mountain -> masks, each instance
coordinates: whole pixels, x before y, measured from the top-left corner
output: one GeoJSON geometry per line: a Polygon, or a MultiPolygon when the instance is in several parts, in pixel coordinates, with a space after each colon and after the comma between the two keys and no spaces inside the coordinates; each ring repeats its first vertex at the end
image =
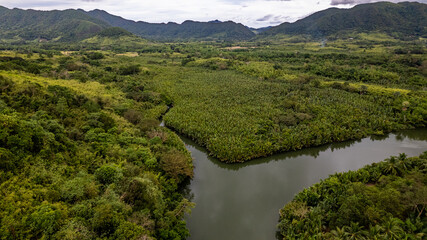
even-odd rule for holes
{"type": "Polygon", "coordinates": [[[323,11],[317,12],[303,19],[299,20],[294,23],[285,23],[267,30],[262,34],[266,35],[287,34],[291,35],[300,34],[308,34],[317,37],[321,37],[346,31],[355,31],[360,32],[379,31],[389,33],[396,33],[400,35],[410,35],[427,36],[427,4],[412,2],[393,3],[387,2],[377,2],[379,3],[361,4],[349,9],[345,9],[331,8],[323,11]]]}
{"type": "Polygon", "coordinates": [[[260,33],[264,32],[269,29],[273,27],[269,26],[266,26],[268,27],[256,28],[249,28],[250,30],[256,34],[260,34],[260,33]]]}
{"type": "Polygon", "coordinates": [[[256,35],[242,24],[238,24],[231,21],[223,22],[218,21],[206,22],[186,21],[181,24],[173,23],[162,24],[142,22],[137,22],[113,15],[101,10],[95,10],[88,12],[81,10],[63,10],[45,11],[14,9],[10,9],[0,6],[0,39],[5,39],[44,40],[77,41],[91,37],[100,34],[103,36],[111,36],[128,35],[131,33],[150,39],[163,40],[246,40],[251,38],[256,35]]]}
{"type": "Polygon", "coordinates": [[[255,34],[243,25],[231,21],[223,22],[218,21],[206,22],[186,21],[181,24],[173,23],[150,23],[139,21],[137,22],[119,17],[102,10],[93,10],[86,13],[90,16],[103,21],[115,27],[120,27],[142,37],[150,39],[161,40],[222,40],[246,40],[255,36],[255,34]]]}
{"type": "Polygon", "coordinates": [[[98,19],[91,17],[81,10],[68,10],[60,11],[56,10],[52,11],[43,11],[15,9],[9,9],[4,7],[0,7],[0,39],[10,39],[18,37],[27,40],[43,39],[50,40],[54,39],[64,41],[81,40],[95,35],[110,26],[108,24],[98,19]]]}
{"type": "Polygon", "coordinates": [[[173,23],[152,23],[128,20],[101,10],[95,10],[87,12],[83,10],[45,11],[10,9],[0,6],[0,39],[48,40],[65,41],[76,41],[88,38],[101,33],[102,36],[116,36],[134,34],[148,39],[163,40],[245,40],[253,38],[257,33],[260,37],[281,34],[295,35],[300,34],[308,34],[318,38],[344,32],[359,32],[380,31],[399,36],[422,36],[427,37],[427,4],[412,2],[393,3],[387,2],[379,2],[358,5],[350,9],[344,9],[332,8],[315,13],[294,23],[284,23],[278,26],[259,29],[251,29],[241,24],[230,21],[222,22],[217,20],[208,22],[186,21],[181,24],[173,23]]]}

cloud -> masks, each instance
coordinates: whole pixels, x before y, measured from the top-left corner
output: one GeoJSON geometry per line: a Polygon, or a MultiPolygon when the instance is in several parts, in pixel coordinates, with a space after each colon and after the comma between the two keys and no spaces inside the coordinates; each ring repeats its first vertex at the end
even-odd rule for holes
{"type": "Polygon", "coordinates": [[[271,14],[267,15],[266,15],[263,17],[255,20],[258,21],[262,21],[260,22],[264,21],[267,21],[273,17],[273,15],[271,14]]]}
{"type": "Polygon", "coordinates": [[[284,21],[295,21],[301,17],[313,12],[321,10],[330,7],[330,0],[321,1],[321,5],[317,5],[318,0],[182,0],[178,1],[174,0],[123,0],[119,1],[115,0],[10,0],[0,0],[0,4],[10,8],[14,7],[27,9],[48,10],[56,9],[61,10],[71,8],[75,9],[80,8],[86,10],[101,9],[115,15],[121,16],[127,19],[158,23],[165,22],[175,22],[180,23],[186,20],[205,21],[210,21],[216,19],[223,21],[231,20],[252,27],[265,27],[273,24],[276,25],[284,21]],[[271,15],[270,19],[260,20],[269,15],[271,15]],[[278,19],[274,16],[280,16],[278,19]],[[286,18],[282,16],[286,14],[286,18]]]}
{"type": "MultiPolygon", "coordinates": [[[[340,5],[354,5],[367,3],[378,2],[382,0],[331,0],[331,3],[329,3],[333,6],[340,5]]],[[[387,1],[396,3],[406,1],[404,0],[389,0],[387,1]]],[[[417,2],[423,3],[427,3],[427,0],[417,0],[417,2]]]]}
{"type": "MultiPolygon", "coordinates": [[[[318,11],[326,9],[332,6],[339,5],[339,7],[349,8],[359,3],[376,2],[376,0],[178,0],[122,0],[120,1],[114,0],[11,0],[0,0],[0,5],[10,8],[16,8],[44,10],[51,10],[55,9],[62,10],[71,8],[76,9],[80,8],[86,10],[101,9],[115,15],[121,16],[127,19],[157,23],[165,22],[175,22],[180,23],[186,20],[205,21],[210,21],[216,19],[223,21],[231,20],[252,27],[262,27],[276,25],[285,22],[292,22],[318,11]]],[[[396,2],[400,2],[405,0],[390,0],[396,2]]],[[[427,2],[427,0],[417,0],[420,2],[427,2]]]]}
{"type": "Polygon", "coordinates": [[[331,3],[331,5],[344,5],[346,4],[351,5],[365,3],[373,2],[370,0],[332,0],[331,3]]]}

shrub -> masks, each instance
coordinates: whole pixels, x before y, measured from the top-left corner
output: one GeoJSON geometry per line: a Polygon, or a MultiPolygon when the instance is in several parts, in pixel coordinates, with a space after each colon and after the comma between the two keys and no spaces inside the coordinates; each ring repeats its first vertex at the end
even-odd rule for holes
{"type": "Polygon", "coordinates": [[[109,165],[104,165],[96,170],[95,172],[95,176],[97,181],[104,185],[109,185],[109,184],[118,182],[123,176],[121,168],[117,167],[119,166],[109,165]]]}
{"type": "Polygon", "coordinates": [[[86,174],[82,173],[80,175],[72,179],[67,181],[62,185],[61,190],[61,198],[68,202],[74,203],[74,202],[92,198],[98,195],[98,191],[97,187],[93,178],[86,174]]]}
{"type": "Polygon", "coordinates": [[[50,204],[45,202],[41,205],[37,207],[36,211],[31,214],[28,221],[29,226],[35,234],[40,235],[36,238],[49,239],[54,235],[52,234],[56,233],[59,229],[62,224],[62,220],[66,215],[65,207],[60,204],[50,204]]]}
{"type": "Polygon", "coordinates": [[[4,148],[0,148],[0,169],[1,169],[5,171],[14,171],[17,166],[17,163],[14,154],[12,154],[9,150],[4,148]]]}
{"type": "Polygon", "coordinates": [[[86,56],[87,57],[92,60],[99,60],[104,58],[105,56],[100,52],[90,52],[85,54],[86,56]]]}
{"type": "Polygon", "coordinates": [[[139,65],[130,65],[128,66],[123,66],[119,67],[119,71],[118,71],[120,75],[130,75],[137,74],[141,72],[141,70],[139,65]]]}
{"type": "Polygon", "coordinates": [[[163,170],[165,173],[179,182],[186,178],[191,177],[189,178],[193,177],[193,169],[187,156],[183,153],[177,150],[173,149],[166,153],[162,154],[160,158],[160,165],[163,170]]]}
{"type": "Polygon", "coordinates": [[[149,208],[151,211],[158,210],[162,211],[164,209],[165,205],[163,198],[163,194],[159,188],[148,175],[144,175],[144,177],[140,178],[135,178],[130,182],[126,188],[125,192],[122,197],[125,202],[134,206],[139,209],[149,208]]]}
{"type": "Polygon", "coordinates": [[[125,119],[132,123],[133,124],[137,124],[141,122],[142,116],[140,112],[133,109],[128,109],[123,115],[125,119]]]}

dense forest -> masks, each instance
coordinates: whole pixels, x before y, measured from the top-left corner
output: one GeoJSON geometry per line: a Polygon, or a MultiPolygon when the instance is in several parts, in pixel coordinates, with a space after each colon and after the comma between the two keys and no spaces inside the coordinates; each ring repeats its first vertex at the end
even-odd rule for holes
{"type": "MultiPolygon", "coordinates": [[[[149,87],[153,91],[161,94],[160,101],[166,101],[159,109],[171,108],[162,118],[167,126],[195,140],[208,149],[212,155],[225,162],[240,162],[276,153],[329,143],[362,138],[372,134],[380,135],[393,131],[425,126],[427,122],[426,68],[427,62],[423,40],[400,41],[383,34],[355,34],[353,39],[338,40],[326,43],[302,40],[292,37],[242,43],[238,46],[220,43],[183,43],[167,44],[146,42],[116,28],[103,30],[104,35],[99,34],[80,43],[64,45],[59,43],[42,44],[44,51],[67,51],[68,55],[57,59],[62,68],[52,70],[48,68],[39,70],[41,75],[83,81],[94,81],[116,86],[127,91],[124,81],[149,87]],[[91,55],[79,53],[80,49],[99,49],[91,55]],[[104,56],[97,60],[97,54],[104,56]]],[[[156,103],[158,95],[145,92],[140,96],[138,90],[127,96],[136,99],[150,99],[156,103]]],[[[31,52],[33,47],[17,47],[13,45],[5,45],[5,49],[20,49],[31,52]]],[[[2,69],[14,69],[10,65],[2,69]]]]}
{"type": "MultiPolygon", "coordinates": [[[[53,74],[47,78],[34,74],[81,68],[85,66],[69,62],[68,58],[55,55],[46,56],[39,54],[28,58],[24,55],[6,56],[2,52],[1,69],[15,69],[0,72],[0,190],[2,197],[0,201],[0,239],[185,239],[188,235],[183,216],[193,205],[183,197],[186,178],[191,178],[193,174],[192,159],[178,136],[166,128],[158,126],[157,118],[165,109],[161,95],[150,91],[142,91],[144,87],[134,82],[123,81],[125,91],[97,82],[85,82],[67,79],[62,81],[53,74]],[[141,98],[134,100],[128,96],[140,90],[141,98]],[[157,95],[157,100],[149,98],[157,95]]],[[[89,62],[103,57],[102,53],[88,52],[83,56],[89,62]]],[[[134,69],[122,67],[120,72],[124,75],[131,73],[134,69]]]]}
{"type": "Polygon", "coordinates": [[[72,42],[92,37],[108,27],[119,27],[136,35],[147,39],[173,42],[184,41],[216,41],[220,42],[239,41],[258,39],[268,40],[270,38],[285,35],[303,35],[320,39],[352,38],[353,33],[362,33],[381,32],[403,40],[412,40],[427,36],[427,4],[412,2],[393,3],[389,2],[378,2],[358,5],[350,9],[331,8],[318,12],[292,23],[285,22],[277,26],[257,29],[248,27],[232,21],[217,21],[202,22],[187,20],[180,24],[172,22],[166,23],[152,23],[129,20],[98,9],[89,11],[69,9],[62,11],[38,11],[34,10],[10,9],[0,6],[0,39],[6,39],[13,42],[34,41],[72,42]]]}
{"type": "Polygon", "coordinates": [[[356,171],[335,174],[296,195],[293,201],[287,204],[280,211],[280,234],[283,239],[425,239],[427,222],[426,208],[427,187],[426,183],[427,151],[422,156],[409,158],[404,154],[391,157],[382,162],[370,165],[356,171]]]}
{"type": "Polygon", "coordinates": [[[31,41],[35,40],[40,41],[76,41],[91,37],[106,28],[111,27],[106,23],[97,19],[95,19],[80,11],[75,10],[55,11],[40,11],[32,10],[8,9],[0,6],[0,39],[19,39],[31,41]]]}
{"type": "Polygon", "coordinates": [[[204,22],[200,22],[188,20],[180,24],[171,22],[167,23],[158,23],[160,24],[137,21],[127,20],[120,17],[112,15],[102,10],[95,10],[87,12],[87,14],[93,17],[103,21],[115,27],[120,27],[144,38],[156,40],[176,41],[185,40],[220,40],[224,41],[243,40],[248,40],[254,37],[256,35],[250,29],[243,25],[231,21],[223,22],[218,21],[204,22]]]}
{"type": "Polygon", "coordinates": [[[427,5],[416,2],[401,2],[396,4],[389,2],[379,2],[375,3],[361,4],[349,9],[345,9],[331,8],[323,11],[317,12],[303,19],[299,20],[294,23],[285,23],[267,30],[262,33],[266,35],[285,34],[306,34],[322,38],[327,38],[342,35],[349,31],[352,32],[357,31],[362,32],[381,31],[402,39],[417,36],[427,37],[427,5]]]}
{"type": "Polygon", "coordinates": [[[11,41],[43,41],[72,42],[92,37],[108,27],[118,27],[131,32],[136,35],[153,40],[183,41],[196,40],[216,40],[223,41],[246,40],[253,38],[255,35],[248,27],[231,21],[223,22],[206,22],[186,21],[181,24],[173,23],[158,23],[137,22],[112,15],[102,10],[95,10],[87,12],[80,9],[76,10],[72,9],[61,11],[57,10],[53,11],[43,11],[15,9],[10,9],[0,6],[0,39],[7,39],[11,41]]]}

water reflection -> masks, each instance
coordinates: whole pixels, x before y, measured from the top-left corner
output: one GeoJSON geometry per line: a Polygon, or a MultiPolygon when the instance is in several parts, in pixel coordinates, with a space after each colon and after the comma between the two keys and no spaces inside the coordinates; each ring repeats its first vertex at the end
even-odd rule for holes
{"type": "Polygon", "coordinates": [[[392,155],[396,155],[403,152],[410,156],[418,155],[427,149],[427,129],[400,132],[383,137],[371,137],[360,140],[333,144],[275,155],[240,164],[226,164],[208,156],[205,150],[190,140],[183,138],[194,159],[195,169],[195,176],[190,185],[192,200],[197,204],[191,215],[186,218],[191,235],[190,239],[219,239],[223,240],[232,239],[275,239],[276,226],[278,219],[278,210],[286,203],[292,200],[296,193],[333,173],[357,169],[373,162],[378,162],[392,155]]]}

